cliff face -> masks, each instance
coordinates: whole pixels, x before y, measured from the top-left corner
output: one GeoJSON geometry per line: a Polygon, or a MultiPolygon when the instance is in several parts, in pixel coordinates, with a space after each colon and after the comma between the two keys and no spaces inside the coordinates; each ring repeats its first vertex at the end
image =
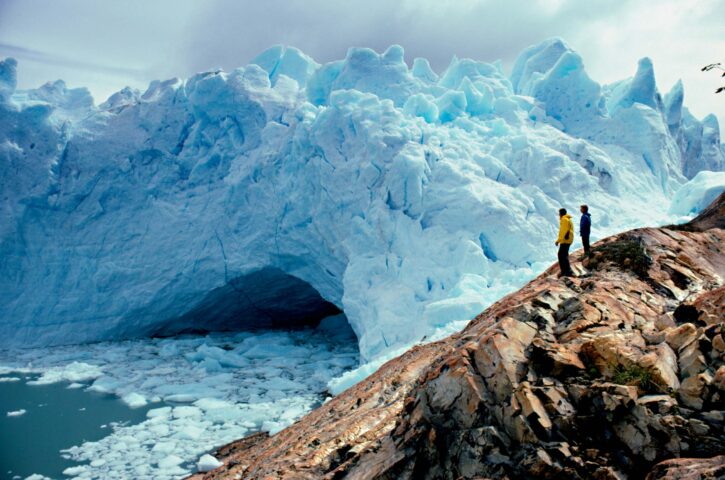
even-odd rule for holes
{"type": "Polygon", "coordinates": [[[702,215],[686,226],[638,229],[605,239],[594,246],[594,257],[574,266],[583,276],[560,280],[554,266],[519,291],[504,298],[476,317],[465,330],[440,342],[417,347],[384,365],[379,371],[273,437],[259,434],[222,447],[217,453],[226,464],[202,478],[347,478],[351,479],[500,478],[678,478],[718,478],[725,474],[725,235],[725,193],[702,215]]]}

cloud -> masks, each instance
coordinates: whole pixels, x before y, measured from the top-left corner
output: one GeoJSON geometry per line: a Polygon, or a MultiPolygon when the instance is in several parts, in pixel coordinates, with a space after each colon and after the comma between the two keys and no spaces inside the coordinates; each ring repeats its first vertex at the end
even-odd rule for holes
{"type": "MultiPolygon", "coordinates": [[[[297,46],[321,63],[342,58],[350,46],[366,46],[381,51],[394,42],[405,47],[407,62],[418,56],[427,57],[436,70],[443,70],[454,55],[486,61],[502,60],[509,69],[521,49],[551,36],[561,36],[580,52],[593,79],[606,83],[633,75],[638,58],[652,56],[661,90],[666,90],[681,76],[685,84],[686,102],[699,117],[713,110],[721,112],[721,121],[725,123],[723,99],[713,95],[718,79],[699,72],[701,65],[725,59],[725,22],[721,0],[587,0],[343,0],[241,0],[171,0],[108,2],[89,0],[5,0],[0,3],[0,43],[44,53],[48,56],[47,69],[36,63],[22,78],[21,85],[38,84],[48,79],[39,75],[62,76],[82,83],[89,74],[95,79],[94,93],[106,94],[131,82],[136,87],[155,78],[182,77],[217,67],[229,70],[245,64],[263,50],[277,43],[297,46]],[[85,64],[83,76],[74,70],[85,64]],[[114,80],[114,69],[121,69],[114,80]],[[90,66],[99,67],[91,73],[90,66]]],[[[20,55],[20,73],[27,69],[20,55]]]]}
{"type": "MultiPolygon", "coordinates": [[[[270,45],[278,43],[295,45],[322,62],[342,58],[349,46],[366,46],[381,50],[393,43],[402,44],[410,58],[425,55],[437,69],[443,69],[454,55],[492,61],[501,58],[510,63],[523,48],[551,36],[564,36],[584,18],[600,13],[609,2],[602,0],[582,2],[547,0],[515,0],[504,3],[490,0],[404,0],[400,1],[380,0],[333,2],[322,0],[291,1],[285,0],[269,0],[259,3],[216,0],[188,25],[189,33],[184,50],[191,65],[224,66],[241,58],[248,59],[270,45]],[[213,35],[209,27],[214,26],[213,35]]],[[[607,8],[612,14],[624,8],[629,2],[623,1],[607,8]]]]}
{"type": "Polygon", "coordinates": [[[113,75],[134,76],[140,78],[144,78],[148,75],[144,70],[140,69],[111,66],[88,62],[47,53],[15,45],[0,43],[0,56],[19,58],[24,61],[35,62],[42,64],[64,68],[69,68],[80,69],[113,75]]]}

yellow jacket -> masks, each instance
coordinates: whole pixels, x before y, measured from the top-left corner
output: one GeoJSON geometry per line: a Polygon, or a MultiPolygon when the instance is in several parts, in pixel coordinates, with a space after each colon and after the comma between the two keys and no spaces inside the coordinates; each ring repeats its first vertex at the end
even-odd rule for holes
{"type": "Polygon", "coordinates": [[[569,244],[573,243],[574,235],[574,228],[571,215],[565,213],[560,219],[560,225],[558,237],[557,242],[560,244],[569,244]]]}

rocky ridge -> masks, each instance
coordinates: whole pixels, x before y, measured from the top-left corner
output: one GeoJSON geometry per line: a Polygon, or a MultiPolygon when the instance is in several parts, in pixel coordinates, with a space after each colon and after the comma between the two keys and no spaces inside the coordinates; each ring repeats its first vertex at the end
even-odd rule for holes
{"type": "Polygon", "coordinates": [[[686,225],[632,230],[595,243],[592,257],[575,265],[581,276],[560,279],[555,265],[520,290],[504,298],[476,317],[462,332],[438,342],[415,347],[385,365],[369,377],[274,436],[259,433],[228,445],[215,452],[225,465],[194,478],[319,479],[593,478],[597,479],[722,478],[725,474],[725,193],[698,218],[686,225]]]}

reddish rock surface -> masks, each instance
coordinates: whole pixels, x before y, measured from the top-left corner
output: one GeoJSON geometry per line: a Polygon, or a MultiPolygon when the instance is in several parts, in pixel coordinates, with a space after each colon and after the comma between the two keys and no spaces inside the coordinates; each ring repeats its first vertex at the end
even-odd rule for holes
{"type": "Polygon", "coordinates": [[[646,478],[646,480],[722,480],[725,476],[725,455],[705,459],[687,458],[682,458],[669,460],[662,462],[655,467],[646,478]]]}
{"type": "Polygon", "coordinates": [[[722,478],[725,441],[725,328],[723,313],[725,295],[725,194],[706,213],[686,226],[634,230],[604,240],[594,245],[594,256],[576,267],[581,277],[559,279],[554,266],[516,293],[507,296],[479,315],[461,332],[436,343],[418,346],[384,365],[379,371],[274,436],[258,434],[222,447],[217,453],[224,466],[193,478],[306,479],[394,479],[525,478],[612,479],[635,478],[722,478]]]}

